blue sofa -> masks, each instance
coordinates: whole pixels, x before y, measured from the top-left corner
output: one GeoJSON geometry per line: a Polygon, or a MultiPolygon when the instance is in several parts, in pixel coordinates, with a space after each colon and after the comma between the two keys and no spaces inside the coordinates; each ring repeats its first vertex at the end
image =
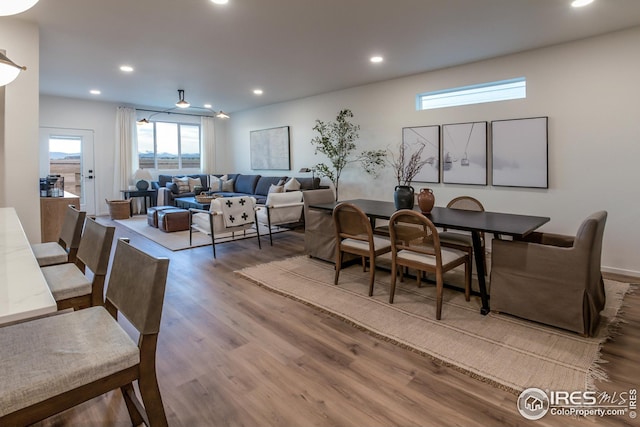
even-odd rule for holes
{"type": "MultiPolygon", "coordinates": [[[[262,176],[258,174],[226,174],[229,180],[233,180],[233,191],[216,191],[215,193],[228,197],[235,196],[244,196],[248,195],[256,198],[258,204],[265,204],[270,186],[286,181],[289,177],[285,176],[262,176]]],[[[194,197],[196,193],[190,192],[179,193],[177,186],[172,181],[173,176],[169,175],[159,175],[158,181],[152,181],[152,187],[160,192],[164,192],[164,203],[168,205],[175,205],[175,199],[179,197],[194,197]]],[[[295,177],[297,181],[301,183],[301,190],[308,190],[320,188],[320,178],[316,177],[315,181],[311,178],[303,178],[295,177]]],[[[211,185],[209,181],[210,175],[196,174],[198,175],[186,175],[192,178],[200,178],[204,191],[208,191],[211,185]]],[[[219,173],[212,176],[221,177],[219,173]]],[[[185,175],[176,175],[183,178],[185,175]]]]}

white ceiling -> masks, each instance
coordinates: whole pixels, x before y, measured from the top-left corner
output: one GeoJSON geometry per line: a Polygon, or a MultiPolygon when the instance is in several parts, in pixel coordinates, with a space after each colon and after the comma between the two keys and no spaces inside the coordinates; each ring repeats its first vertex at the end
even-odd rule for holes
{"type": "Polygon", "coordinates": [[[40,93],[76,98],[96,99],[138,106],[169,108],[178,100],[178,89],[185,89],[185,98],[195,106],[211,103],[214,109],[231,112],[451,66],[578,39],[640,25],[640,0],[596,0],[592,5],[579,9],[569,7],[570,0],[330,0],[231,0],[224,7],[208,0],[41,0],[31,10],[10,18],[37,21],[40,27],[40,93]],[[384,55],[385,61],[375,66],[367,60],[374,54],[384,55]],[[131,64],[136,72],[126,75],[118,70],[121,64],[131,64]],[[265,91],[260,98],[251,93],[257,86],[265,91]],[[98,97],[88,94],[93,87],[103,91],[98,97]]]}

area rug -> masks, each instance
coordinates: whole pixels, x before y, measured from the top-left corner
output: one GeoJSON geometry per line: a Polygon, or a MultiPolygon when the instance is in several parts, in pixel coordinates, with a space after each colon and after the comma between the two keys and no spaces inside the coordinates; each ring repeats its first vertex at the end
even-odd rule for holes
{"type": "MultiPolygon", "coordinates": [[[[211,237],[199,232],[194,232],[192,236],[192,244],[189,246],[189,231],[181,231],[166,233],[158,229],[148,225],[146,216],[140,215],[127,219],[114,221],[132,230],[172,251],[176,251],[204,246],[211,245],[211,237]]],[[[245,238],[255,238],[255,229],[249,229],[244,237],[241,233],[235,233],[235,238],[231,233],[216,235],[216,244],[227,242],[231,240],[245,238]]],[[[260,224],[260,231],[261,239],[268,238],[268,228],[260,224]]],[[[286,231],[286,229],[277,229],[272,232],[275,233],[286,231]]]]}
{"type": "MultiPolygon", "coordinates": [[[[441,321],[435,320],[435,286],[426,284],[418,288],[414,279],[398,283],[394,304],[388,304],[390,274],[384,271],[377,271],[373,298],[368,296],[368,273],[362,272],[361,266],[354,266],[341,270],[338,287],[333,285],[334,269],[332,264],[302,256],[247,268],[237,272],[241,277],[275,292],[317,308],[376,336],[424,355],[462,372],[516,394],[529,387],[554,390],[594,390],[596,380],[607,380],[606,373],[600,367],[600,349],[619,320],[618,316],[624,295],[632,288],[629,284],[605,280],[607,301],[598,335],[593,338],[586,338],[554,328],[499,314],[480,315],[480,297],[473,297],[469,303],[464,300],[464,294],[453,289],[445,289],[441,321]]],[[[454,272],[444,280],[451,283],[462,279],[462,274],[454,272]]]]}

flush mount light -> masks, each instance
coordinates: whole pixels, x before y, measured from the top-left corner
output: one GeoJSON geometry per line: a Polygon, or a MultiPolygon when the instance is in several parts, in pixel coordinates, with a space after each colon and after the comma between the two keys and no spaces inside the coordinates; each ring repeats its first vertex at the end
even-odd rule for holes
{"type": "Polygon", "coordinates": [[[370,62],[375,63],[380,63],[384,60],[382,56],[373,56],[370,58],[370,62]]]}
{"type": "Polygon", "coordinates": [[[128,65],[124,65],[120,66],[120,68],[121,71],[129,73],[134,71],[133,67],[128,65]]]}
{"type": "Polygon", "coordinates": [[[218,4],[220,5],[227,4],[228,2],[228,0],[211,0],[214,4],[218,4]]]}
{"type": "Polygon", "coordinates": [[[263,90],[261,89],[254,89],[253,92],[255,95],[261,95],[263,94],[263,90]]]}
{"type": "Polygon", "coordinates": [[[178,91],[179,97],[179,101],[174,105],[179,108],[186,108],[190,107],[190,103],[185,100],[184,97],[184,90],[180,89],[178,91]]]}
{"type": "Polygon", "coordinates": [[[100,95],[101,93],[101,91],[96,89],[92,89],[91,91],[90,89],[90,93],[93,95],[100,95]]]}
{"type": "Polygon", "coordinates": [[[582,7],[592,3],[595,0],[574,0],[571,4],[572,7],[582,7]]]}
{"type": "Polygon", "coordinates": [[[18,14],[23,12],[29,9],[35,5],[39,0],[3,0],[0,4],[0,16],[8,16],[18,14]]]}
{"type": "Polygon", "coordinates": [[[207,109],[211,109],[212,108],[212,104],[204,104],[204,105],[203,107],[207,109]]]}
{"type": "Polygon", "coordinates": [[[0,86],[4,86],[10,83],[17,78],[20,72],[26,70],[26,67],[17,65],[12,61],[0,50],[0,86]]]}

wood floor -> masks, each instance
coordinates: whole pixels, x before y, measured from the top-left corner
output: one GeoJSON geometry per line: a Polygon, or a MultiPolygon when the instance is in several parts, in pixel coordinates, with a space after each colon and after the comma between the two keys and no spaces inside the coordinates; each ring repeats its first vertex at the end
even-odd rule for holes
{"type": "MultiPolygon", "coordinates": [[[[266,238],[260,251],[254,239],[217,245],[218,260],[213,260],[210,247],[172,252],[118,225],[116,237],[129,237],[132,244],[154,255],[171,258],[157,357],[158,377],[169,424],[176,427],[213,426],[493,426],[640,425],[628,417],[606,417],[599,419],[578,419],[547,415],[539,421],[526,421],[516,410],[516,396],[436,363],[424,357],[375,338],[317,310],[263,289],[236,276],[234,270],[299,254],[303,251],[303,235],[299,232],[288,232],[275,235],[273,248],[266,238]]],[[[626,315],[618,336],[604,346],[603,355],[611,382],[599,383],[599,389],[611,393],[640,388],[638,356],[640,345],[640,296],[638,292],[627,298],[626,315]]],[[[44,426],[130,426],[121,393],[113,392],[38,424],[44,426]]]]}

